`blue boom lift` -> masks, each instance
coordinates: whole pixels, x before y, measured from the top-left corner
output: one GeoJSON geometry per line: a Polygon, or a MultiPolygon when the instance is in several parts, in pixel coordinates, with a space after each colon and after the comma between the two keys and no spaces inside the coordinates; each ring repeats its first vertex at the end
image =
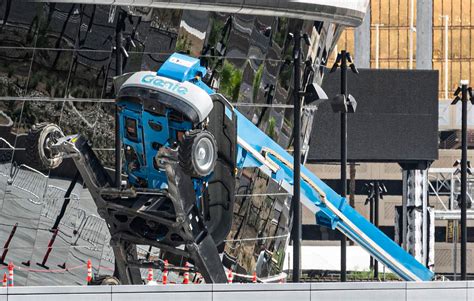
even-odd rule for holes
{"type": "MultiPolygon", "coordinates": [[[[53,126],[46,126],[53,139],[47,139],[47,150],[39,160],[52,167],[58,166],[61,157],[72,157],[78,170],[95,201],[99,213],[108,223],[116,261],[116,275],[123,284],[141,283],[139,268],[152,266],[162,268],[162,263],[138,260],[135,245],[147,245],[157,247],[168,253],[189,258],[208,283],[226,283],[226,277],[217,246],[223,242],[230,230],[235,192],[235,175],[244,167],[258,168],[283,187],[288,193],[292,193],[293,171],[292,156],[235,109],[224,97],[207,86],[202,80],[206,73],[199,60],[176,52],[155,72],[140,72],[124,75],[116,99],[120,144],[124,154],[122,167],[128,178],[122,185],[115,185],[84,138],[79,135],[62,137],[53,126]]],[[[339,230],[406,281],[430,281],[434,276],[433,272],[417,261],[356,211],[339,195],[302,165],[301,202],[314,213],[317,224],[339,230]]]]}

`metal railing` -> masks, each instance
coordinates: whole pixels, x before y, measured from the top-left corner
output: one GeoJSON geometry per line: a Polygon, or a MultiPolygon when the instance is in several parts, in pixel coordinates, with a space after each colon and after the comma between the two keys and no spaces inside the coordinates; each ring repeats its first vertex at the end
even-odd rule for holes
{"type": "Polygon", "coordinates": [[[15,168],[12,174],[12,186],[26,192],[32,196],[29,200],[33,203],[37,205],[42,204],[44,196],[47,190],[48,176],[37,170],[25,164],[21,164],[19,167],[15,168]]]}
{"type": "Polygon", "coordinates": [[[75,240],[72,245],[76,245],[80,239],[85,241],[91,244],[91,246],[87,248],[95,251],[100,250],[99,246],[103,246],[107,241],[106,240],[108,233],[107,225],[105,220],[95,215],[89,215],[82,221],[78,228],[75,240]]]}

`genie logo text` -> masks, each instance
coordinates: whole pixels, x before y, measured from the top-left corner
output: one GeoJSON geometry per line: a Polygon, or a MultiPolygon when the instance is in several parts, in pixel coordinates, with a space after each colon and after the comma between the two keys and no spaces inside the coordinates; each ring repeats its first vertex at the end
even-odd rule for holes
{"type": "Polygon", "coordinates": [[[159,78],[153,75],[145,75],[141,80],[142,83],[150,84],[154,86],[174,92],[181,95],[185,95],[188,93],[188,89],[175,82],[164,80],[166,79],[159,78]]]}

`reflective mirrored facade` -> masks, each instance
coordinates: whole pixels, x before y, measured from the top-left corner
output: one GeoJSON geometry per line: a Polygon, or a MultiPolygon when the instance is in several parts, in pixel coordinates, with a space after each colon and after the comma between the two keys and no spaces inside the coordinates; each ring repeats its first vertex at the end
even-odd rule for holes
{"type": "MultiPolygon", "coordinates": [[[[69,187],[76,170],[70,159],[65,159],[58,169],[41,171],[31,159],[31,146],[27,135],[39,124],[57,124],[66,134],[81,133],[87,137],[103,164],[110,169],[114,167],[114,94],[113,77],[121,73],[158,69],[171,53],[178,51],[201,57],[211,73],[211,86],[227,97],[244,115],[286,149],[292,150],[293,109],[283,106],[293,104],[292,44],[287,34],[300,29],[309,35],[313,45],[304,47],[304,56],[315,69],[314,80],[321,82],[328,58],[344,27],[325,21],[305,21],[280,17],[231,14],[138,7],[126,7],[99,5],[40,3],[26,3],[8,0],[0,3],[0,151],[0,245],[12,237],[4,261],[12,261],[20,268],[14,278],[17,285],[85,284],[86,275],[85,263],[90,259],[95,273],[113,274],[114,262],[107,225],[98,215],[92,197],[81,183],[69,187]],[[71,193],[69,205],[65,206],[64,197],[69,189],[71,193]]],[[[257,169],[244,169],[238,174],[233,226],[223,249],[224,264],[243,274],[257,273],[259,278],[281,273],[290,230],[291,212],[291,196],[257,169]]],[[[312,112],[304,110],[302,119],[303,150],[307,149],[312,121],[312,112]]],[[[150,256],[148,247],[139,247],[139,256],[150,256]]],[[[151,256],[159,256],[158,250],[152,249],[151,256]]]]}

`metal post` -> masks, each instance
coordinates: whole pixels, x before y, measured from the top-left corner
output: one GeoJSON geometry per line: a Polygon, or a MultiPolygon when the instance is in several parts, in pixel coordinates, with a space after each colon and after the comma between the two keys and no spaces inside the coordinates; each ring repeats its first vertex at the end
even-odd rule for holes
{"type": "Polygon", "coordinates": [[[406,251],[408,250],[407,245],[407,236],[408,220],[407,215],[408,217],[408,211],[407,207],[408,203],[407,197],[408,198],[407,194],[408,186],[408,180],[409,170],[404,170],[402,171],[403,177],[403,184],[402,205],[402,248],[406,251]]]}
{"type": "MultiPolygon", "coordinates": [[[[345,111],[341,111],[340,115],[341,117],[341,164],[340,175],[341,177],[340,182],[340,193],[342,197],[346,198],[347,188],[347,177],[346,173],[347,165],[347,115],[345,111]]],[[[347,58],[346,51],[342,49],[341,54],[341,93],[347,97],[347,58]]],[[[345,283],[347,274],[346,267],[346,239],[345,235],[341,235],[341,281],[345,283]]]]}
{"type": "Polygon", "coordinates": [[[467,260],[466,256],[467,232],[466,218],[467,200],[467,105],[468,99],[467,95],[468,91],[468,81],[461,81],[462,103],[462,147],[461,170],[461,280],[466,280],[467,272],[467,260]]]}
{"type": "Polygon", "coordinates": [[[119,188],[121,187],[121,148],[120,131],[120,127],[119,110],[118,106],[116,106],[115,111],[115,185],[118,189],[119,188]]]}
{"type": "MultiPolygon", "coordinates": [[[[371,224],[374,224],[374,200],[372,196],[370,196],[369,203],[369,219],[371,224]]],[[[371,255],[370,257],[369,266],[370,270],[372,270],[374,266],[374,259],[371,255]]],[[[369,192],[370,194],[370,191],[369,192]]]]}
{"type": "Polygon", "coordinates": [[[122,58],[121,53],[123,36],[122,34],[122,30],[124,26],[125,16],[124,12],[120,11],[118,15],[116,27],[115,43],[116,47],[115,51],[116,67],[116,75],[118,76],[122,74],[123,73],[122,66],[122,58]]]}
{"type": "MultiPolygon", "coordinates": [[[[120,130],[119,109],[116,105],[115,120],[115,186],[120,189],[121,183],[121,151],[120,130]]],[[[121,75],[123,71],[122,68],[122,58],[121,54],[122,42],[122,30],[124,26],[124,22],[126,16],[124,12],[120,11],[118,15],[116,29],[115,42],[115,52],[116,74],[117,76],[121,75]]]]}
{"type": "Polygon", "coordinates": [[[45,254],[41,263],[37,263],[37,265],[42,267],[46,269],[49,269],[48,265],[47,267],[46,264],[47,262],[53,247],[53,245],[57,236],[59,229],[55,229],[51,238],[48,244],[46,253],[45,254]]]}
{"type": "Polygon", "coordinates": [[[459,231],[458,233],[459,222],[460,221],[456,220],[454,222],[454,230],[453,249],[453,266],[454,280],[457,280],[457,251],[458,239],[459,231]]]}
{"type": "Polygon", "coordinates": [[[16,223],[13,227],[8,238],[3,247],[3,251],[4,250],[0,259],[0,263],[6,265],[7,265],[5,261],[6,256],[9,250],[9,246],[14,236],[18,226],[18,223],[16,223]]]}
{"type": "Polygon", "coordinates": [[[59,225],[61,221],[64,216],[67,209],[70,203],[71,199],[71,195],[74,188],[80,177],[80,175],[79,171],[76,171],[76,173],[67,190],[64,196],[64,201],[62,205],[61,209],[58,215],[57,216],[53,226],[50,231],[54,231],[59,228],[59,225]]]}
{"type": "Polygon", "coordinates": [[[428,253],[429,249],[428,236],[429,238],[428,231],[429,231],[428,226],[428,174],[427,170],[421,170],[423,180],[422,187],[422,198],[423,196],[422,203],[422,245],[422,261],[423,265],[428,266],[428,253]]]}
{"type": "Polygon", "coordinates": [[[415,30],[414,25],[414,0],[410,0],[409,7],[410,5],[409,20],[410,24],[409,31],[409,69],[413,69],[413,34],[415,30]]]}
{"type": "MultiPolygon", "coordinates": [[[[374,208],[375,213],[374,214],[374,224],[378,229],[379,225],[379,206],[380,192],[380,188],[379,181],[375,181],[374,186],[375,193],[374,208]]],[[[374,277],[377,281],[378,279],[378,262],[374,257],[374,277]]]]}
{"type": "Polygon", "coordinates": [[[301,127],[300,123],[301,115],[300,79],[301,73],[300,66],[301,68],[301,34],[298,30],[294,36],[294,47],[293,51],[294,69],[294,114],[293,141],[294,150],[293,157],[294,161],[293,198],[293,227],[293,282],[300,282],[300,267],[301,261],[300,257],[301,247],[301,218],[300,195],[300,175],[301,153],[301,145],[300,141],[301,133],[301,127]]]}

